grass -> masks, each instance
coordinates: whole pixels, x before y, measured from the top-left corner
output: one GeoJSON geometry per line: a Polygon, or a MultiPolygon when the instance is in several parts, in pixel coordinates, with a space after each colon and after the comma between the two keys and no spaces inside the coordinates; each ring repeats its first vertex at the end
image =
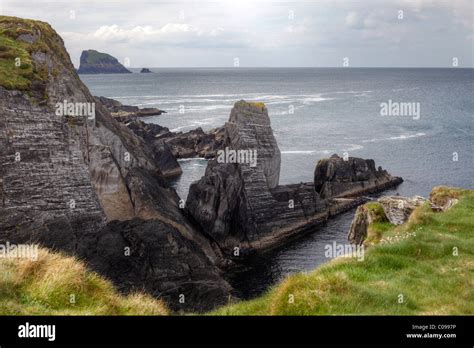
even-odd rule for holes
{"type": "Polygon", "coordinates": [[[116,60],[116,59],[108,54],[99,52],[95,50],[88,50],[87,61],[88,64],[94,64],[99,62],[103,60],[116,60]]]}
{"type": "Polygon", "coordinates": [[[377,202],[370,202],[363,205],[363,208],[367,210],[368,215],[372,222],[367,229],[367,237],[363,244],[366,246],[374,245],[379,243],[383,235],[392,228],[395,226],[388,221],[388,220],[381,204],[377,202]]]}
{"type": "Polygon", "coordinates": [[[434,213],[427,204],[417,208],[407,223],[396,227],[382,222],[378,229],[380,236],[378,243],[366,249],[364,261],[347,258],[338,258],[311,272],[292,275],[262,296],[253,300],[240,302],[222,307],[211,313],[213,315],[451,315],[474,315],[474,191],[440,187],[433,189],[432,197],[457,197],[460,201],[446,213],[434,213]]]}
{"type": "Polygon", "coordinates": [[[8,89],[12,89],[25,90],[29,89],[34,73],[32,62],[29,54],[23,45],[7,36],[5,29],[0,29],[0,85],[8,89]],[[18,58],[19,67],[16,63],[18,58]]]}
{"type": "MultiPolygon", "coordinates": [[[[51,53],[51,56],[57,55],[63,64],[67,64],[70,60],[64,48],[63,42],[50,25],[44,22],[5,16],[0,16],[0,86],[12,90],[30,91],[32,89],[37,88],[42,89],[44,84],[50,79],[48,68],[44,62],[39,62],[32,59],[34,53],[51,53]],[[20,39],[23,35],[28,35],[34,38],[33,42],[29,42],[20,39]]],[[[57,73],[57,70],[51,73],[57,73]]]]}
{"type": "Polygon", "coordinates": [[[87,270],[83,263],[74,258],[39,248],[38,260],[26,259],[0,258],[0,315],[165,315],[170,313],[162,302],[142,293],[137,293],[126,296],[118,293],[110,282],[93,272],[87,270]],[[71,303],[71,298],[75,298],[75,303],[71,303]]]}
{"type": "MultiPolygon", "coordinates": [[[[227,305],[208,314],[213,315],[462,315],[474,315],[474,191],[437,187],[431,194],[445,201],[454,197],[460,201],[445,213],[434,213],[427,204],[416,209],[406,224],[394,226],[377,219],[369,228],[376,228],[378,235],[366,250],[364,261],[348,258],[338,258],[311,272],[292,275],[260,297],[227,305]]],[[[88,270],[83,263],[74,258],[40,248],[38,260],[0,258],[0,315],[165,315],[170,313],[164,304],[150,296],[139,293],[126,296],[117,292],[109,281],[88,270]],[[69,302],[72,294],[75,298],[75,303],[69,302]]],[[[370,203],[367,207],[376,216],[380,211],[376,203],[370,203]]]]}

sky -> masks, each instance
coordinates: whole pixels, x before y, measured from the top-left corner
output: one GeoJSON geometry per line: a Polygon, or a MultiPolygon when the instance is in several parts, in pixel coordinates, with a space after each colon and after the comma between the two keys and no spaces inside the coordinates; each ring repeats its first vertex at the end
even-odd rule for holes
{"type": "Polygon", "coordinates": [[[242,67],[452,67],[453,63],[459,67],[474,67],[474,0],[302,0],[296,1],[260,0],[233,0],[199,1],[183,0],[165,1],[135,0],[131,1],[113,0],[90,1],[72,0],[35,1],[31,0],[0,0],[0,14],[41,20],[50,23],[63,39],[73,62],[77,68],[82,50],[93,49],[113,55],[122,63],[129,62],[129,67],[231,67],[237,64],[242,67]]]}

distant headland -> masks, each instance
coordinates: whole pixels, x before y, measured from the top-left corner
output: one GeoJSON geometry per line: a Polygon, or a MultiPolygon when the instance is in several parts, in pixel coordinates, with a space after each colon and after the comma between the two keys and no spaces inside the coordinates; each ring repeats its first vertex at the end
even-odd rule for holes
{"type": "Polygon", "coordinates": [[[86,50],[82,52],[80,59],[80,68],[76,71],[80,74],[107,74],[128,73],[132,73],[128,69],[123,66],[116,58],[106,53],[99,52],[95,50],[86,50]]]}

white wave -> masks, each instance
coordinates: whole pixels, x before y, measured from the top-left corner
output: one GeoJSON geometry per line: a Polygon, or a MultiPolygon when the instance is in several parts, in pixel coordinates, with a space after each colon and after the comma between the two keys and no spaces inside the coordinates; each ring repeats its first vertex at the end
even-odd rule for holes
{"type": "Polygon", "coordinates": [[[370,139],[362,140],[363,143],[367,143],[384,141],[397,140],[404,140],[414,138],[421,137],[426,135],[426,133],[420,132],[419,133],[413,134],[402,134],[398,136],[393,136],[386,138],[374,138],[370,139]]]}
{"type": "Polygon", "coordinates": [[[334,98],[325,98],[320,96],[316,96],[314,97],[306,98],[302,99],[302,103],[305,104],[309,104],[317,102],[332,100],[336,99],[334,98]]]}
{"type": "Polygon", "coordinates": [[[393,140],[404,139],[414,138],[426,135],[425,133],[415,133],[417,134],[407,135],[403,134],[399,136],[390,137],[389,139],[393,140]]]}
{"type": "Polygon", "coordinates": [[[315,153],[318,151],[310,150],[289,150],[287,151],[281,151],[282,154],[310,154],[315,153]]]}
{"type": "Polygon", "coordinates": [[[209,160],[199,157],[195,157],[197,158],[185,158],[177,159],[178,162],[188,162],[197,161],[202,162],[206,162],[209,160]]]}
{"type": "Polygon", "coordinates": [[[326,154],[333,153],[335,152],[330,150],[324,149],[326,150],[291,150],[281,151],[281,154],[310,154],[319,153],[326,154]]]}
{"type": "Polygon", "coordinates": [[[359,150],[364,148],[364,146],[356,144],[345,144],[350,146],[349,148],[345,148],[340,151],[346,151],[346,152],[359,150]]]}

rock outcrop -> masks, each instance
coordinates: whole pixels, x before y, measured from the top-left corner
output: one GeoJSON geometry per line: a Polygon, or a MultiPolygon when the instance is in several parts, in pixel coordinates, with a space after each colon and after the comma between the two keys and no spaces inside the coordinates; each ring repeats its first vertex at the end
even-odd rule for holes
{"type": "Polygon", "coordinates": [[[389,222],[382,207],[380,203],[374,202],[370,202],[364,204],[357,207],[348,235],[348,241],[353,244],[359,245],[363,245],[369,235],[369,230],[372,224],[377,223],[384,223],[389,222]]]}
{"type": "MultiPolygon", "coordinates": [[[[219,273],[217,265],[223,260],[220,252],[209,239],[190,222],[179,205],[179,198],[174,190],[167,185],[159,151],[150,147],[130,129],[114,120],[106,108],[93,97],[77,75],[60,38],[47,23],[10,17],[0,17],[0,35],[4,43],[19,51],[25,61],[42,74],[22,75],[27,81],[19,87],[13,84],[0,84],[0,213],[0,243],[22,243],[33,242],[79,255],[95,269],[120,282],[119,286],[126,291],[138,285],[159,296],[165,291],[164,298],[173,298],[188,289],[187,310],[199,309],[227,301],[230,288],[225,281],[216,278],[219,273]],[[115,264],[117,253],[123,253],[124,244],[133,246],[134,258],[122,269],[120,278],[116,277],[117,267],[107,267],[115,264]],[[136,274],[138,267],[152,262],[153,272],[136,274]],[[198,289],[210,288],[209,292],[189,294],[194,285],[198,289]],[[177,251],[185,250],[186,260],[172,257],[177,251]],[[143,250],[162,253],[162,258],[141,253],[143,250]],[[173,281],[166,286],[166,276],[174,272],[173,281]],[[83,106],[86,113],[76,114],[77,106],[83,106]],[[142,240],[139,246],[132,243],[133,237],[142,240]],[[155,228],[158,232],[156,236],[149,235],[155,228]],[[161,243],[165,239],[167,243],[149,245],[145,243],[161,243]]],[[[12,63],[6,57],[0,57],[3,66],[12,63]]]]}
{"type": "Polygon", "coordinates": [[[167,112],[156,108],[140,108],[136,106],[124,105],[120,102],[113,99],[101,96],[99,97],[95,97],[96,101],[102,103],[109,111],[111,115],[119,121],[125,121],[139,117],[156,116],[160,115],[167,112]]]}
{"type": "Polygon", "coordinates": [[[171,132],[168,128],[152,123],[146,123],[140,120],[134,119],[128,119],[122,122],[136,134],[145,140],[146,143],[153,146],[165,144],[170,150],[173,157],[178,158],[192,158],[199,157],[209,159],[216,157],[217,151],[223,148],[224,138],[224,126],[205,132],[200,128],[186,132],[171,132]]]}
{"type": "MultiPolygon", "coordinates": [[[[208,162],[205,174],[200,180],[191,185],[187,201],[188,211],[195,221],[230,255],[234,255],[237,247],[240,254],[273,247],[279,245],[285,240],[312,230],[330,217],[364,202],[364,198],[329,197],[322,198],[313,183],[303,183],[291,185],[279,185],[280,161],[280,152],[272,131],[266,107],[261,103],[249,103],[241,101],[235,104],[225,128],[224,149],[219,151],[216,158],[208,162]],[[245,161],[246,156],[254,153],[255,161],[245,161]],[[232,150],[235,156],[232,161],[232,150]],[[245,160],[239,162],[238,157],[245,160]]],[[[364,192],[383,190],[387,186],[374,173],[364,173],[368,176],[360,176],[360,187],[364,187],[364,192]],[[371,175],[376,177],[370,182],[371,175]]],[[[371,160],[352,159],[353,162],[361,162],[373,164],[371,160]]],[[[380,178],[386,178],[386,172],[380,172],[380,178]]],[[[317,186],[324,185],[318,176],[317,186]]],[[[366,172],[372,168],[365,168],[366,172]]]]}
{"type": "Polygon", "coordinates": [[[140,72],[141,73],[153,73],[150,69],[146,68],[142,68],[140,72]]]}
{"type": "Polygon", "coordinates": [[[420,196],[415,196],[411,198],[399,196],[385,196],[377,200],[379,201],[388,219],[392,224],[396,225],[400,225],[407,221],[412,212],[419,206],[423,205],[427,200],[420,196]]]}
{"type": "Polygon", "coordinates": [[[440,212],[444,212],[448,210],[458,203],[459,201],[460,190],[451,188],[444,186],[438,186],[434,187],[430,193],[429,199],[431,208],[435,211],[440,212]]]}
{"type": "Polygon", "coordinates": [[[99,52],[95,50],[84,50],[81,55],[80,60],[80,66],[77,72],[80,74],[113,74],[132,73],[120,63],[119,63],[117,59],[112,56],[108,54],[99,52]]]}
{"type": "Polygon", "coordinates": [[[219,127],[206,132],[204,132],[201,127],[187,132],[169,133],[162,138],[171,149],[173,155],[177,158],[188,158],[201,157],[206,159],[210,159],[215,157],[218,150],[223,149],[224,135],[224,127],[219,127]]]}
{"type": "Polygon", "coordinates": [[[385,170],[380,167],[376,169],[374,160],[349,157],[345,159],[335,154],[329,158],[320,160],[317,164],[314,176],[315,189],[323,198],[338,197],[348,197],[369,194],[383,191],[388,188],[396,186],[403,181],[400,177],[393,177],[385,170]]]}
{"type": "Polygon", "coordinates": [[[366,244],[370,237],[371,226],[375,223],[389,223],[396,226],[406,223],[416,208],[421,206],[428,202],[432,210],[436,212],[442,212],[446,211],[456,204],[460,195],[463,190],[441,186],[433,188],[430,194],[430,199],[428,200],[420,196],[406,197],[396,195],[394,196],[384,196],[380,198],[375,202],[367,203],[358,207],[355,213],[348,235],[348,240],[354,244],[366,244]]]}

